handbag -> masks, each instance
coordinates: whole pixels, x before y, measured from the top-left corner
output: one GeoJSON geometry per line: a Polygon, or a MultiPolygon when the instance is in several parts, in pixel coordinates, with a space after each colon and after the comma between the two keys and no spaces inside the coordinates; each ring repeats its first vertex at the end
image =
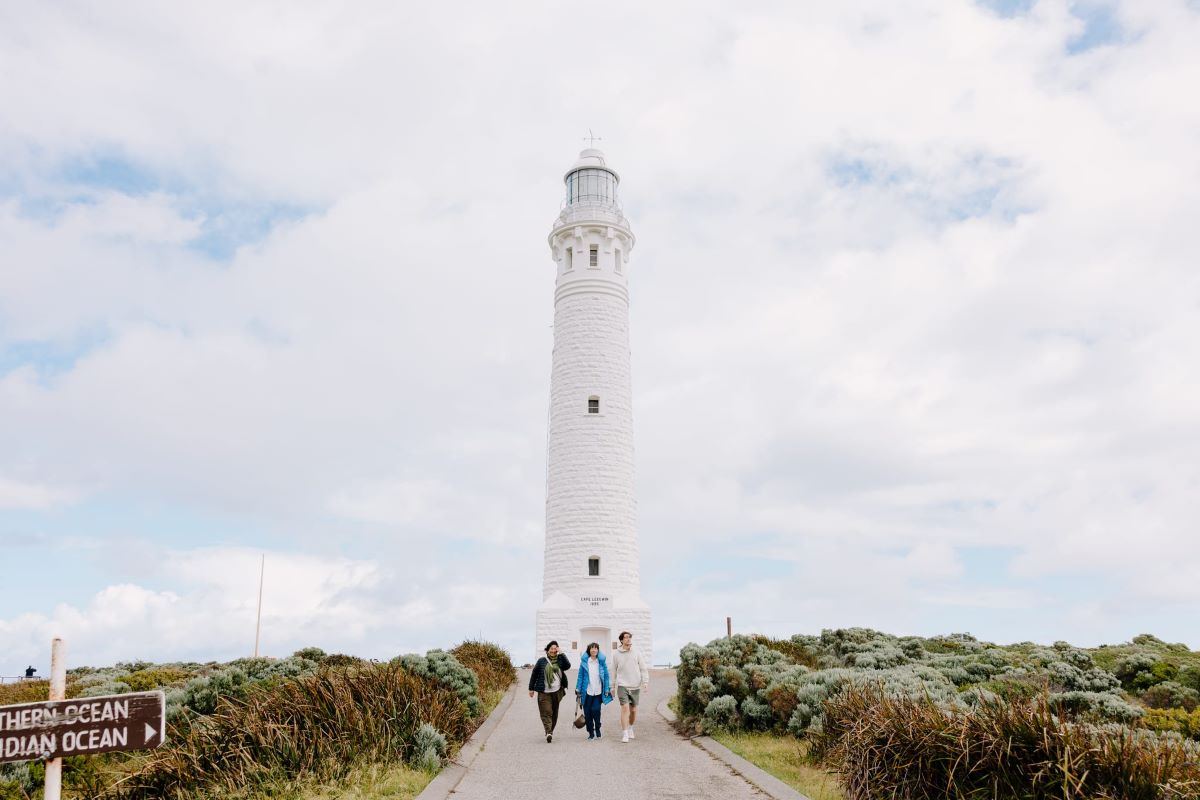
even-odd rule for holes
{"type": "Polygon", "coordinates": [[[580,729],[586,725],[586,721],[582,709],[580,698],[577,695],[576,712],[576,716],[573,723],[575,728],[580,729]]]}

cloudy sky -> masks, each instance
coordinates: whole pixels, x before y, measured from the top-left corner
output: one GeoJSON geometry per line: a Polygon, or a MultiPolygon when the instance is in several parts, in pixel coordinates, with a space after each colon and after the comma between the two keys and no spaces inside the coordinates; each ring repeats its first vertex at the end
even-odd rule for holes
{"type": "Polygon", "coordinates": [[[266,553],[263,650],[280,656],[306,644],[378,658],[484,636],[528,658],[539,599],[554,266],[545,239],[563,196],[561,180],[591,127],[622,177],[623,201],[639,241],[631,256],[633,363],[644,594],[656,611],[655,661],[675,660],[681,644],[721,635],[728,614],[738,630],[783,635],[857,624],[918,635],[963,631],[997,641],[1119,642],[1144,631],[1200,648],[1200,102],[1200,4],[1193,0],[797,2],[527,3],[0,3],[0,676],[46,662],[50,636],[67,637],[73,664],[236,657],[252,650],[259,556],[266,553]]]}

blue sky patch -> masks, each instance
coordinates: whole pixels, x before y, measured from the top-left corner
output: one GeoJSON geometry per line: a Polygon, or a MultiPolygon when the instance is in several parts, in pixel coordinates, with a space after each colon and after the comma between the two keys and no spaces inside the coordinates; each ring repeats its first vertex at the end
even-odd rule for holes
{"type": "Polygon", "coordinates": [[[263,241],[279,223],[296,222],[315,210],[288,202],[228,195],[195,185],[180,175],[165,172],[117,154],[99,152],[85,156],[77,156],[63,161],[46,176],[50,186],[36,191],[13,175],[0,176],[0,196],[18,197],[23,216],[52,224],[70,207],[97,203],[101,194],[111,192],[131,197],[160,193],[169,199],[182,218],[200,220],[200,232],[186,247],[214,261],[228,261],[239,247],[263,241]]]}
{"type": "Polygon", "coordinates": [[[239,247],[264,240],[277,224],[298,221],[308,214],[309,210],[287,204],[255,203],[229,204],[214,203],[197,207],[196,212],[204,214],[200,235],[189,244],[190,248],[212,259],[224,261],[230,259],[239,247]]]}
{"type": "Polygon", "coordinates": [[[158,175],[148,168],[126,159],[113,156],[97,156],[92,158],[77,158],[69,160],[63,164],[57,177],[60,182],[75,186],[81,186],[113,191],[132,196],[141,196],[164,188],[164,183],[158,175]]]}
{"type": "Polygon", "coordinates": [[[1035,4],[1036,0],[977,0],[979,5],[988,9],[997,15],[1006,18],[1010,18],[1027,14],[1035,4]]]}
{"type": "Polygon", "coordinates": [[[1085,2],[1076,4],[1071,9],[1073,15],[1083,21],[1085,25],[1083,32],[1067,41],[1067,52],[1073,55],[1085,52],[1091,49],[1121,42],[1124,37],[1124,32],[1116,15],[1114,5],[1102,2],[1085,2]]]}
{"type": "Polygon", "coordinates": [[[43,382],[70,371],[80,359],[104,345],[110,339],[107,328],[98,327],[81,333],[68,342],[42,341],[16,341],[6,342],[0,337],[0,376],[23,366],[34,366],[43,382]]]}

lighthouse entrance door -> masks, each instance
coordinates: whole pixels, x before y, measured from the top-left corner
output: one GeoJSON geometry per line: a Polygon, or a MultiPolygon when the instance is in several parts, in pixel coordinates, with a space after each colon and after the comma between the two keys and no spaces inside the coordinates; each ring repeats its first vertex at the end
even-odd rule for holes
{"type": "Polygon", "coordinates": [[[611,633],[611,629],[598,627],[589,627],[580,629],[579,640],[579,655],[582,656],[586,651],[587,646],[594,641],[599,644],[600,648],[606,659],[610,657],[612,648],[611,633]]]}

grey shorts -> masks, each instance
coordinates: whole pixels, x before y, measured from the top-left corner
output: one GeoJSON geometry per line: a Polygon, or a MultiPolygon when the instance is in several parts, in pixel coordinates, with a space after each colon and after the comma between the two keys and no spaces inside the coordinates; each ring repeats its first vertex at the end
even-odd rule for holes
{"type": "Polygon", "coordinates": [[[639,704],[640,698],[640,688],[631,688],[623,686],[618,686],[618,700],[621,705],[629,705],[636,708],[639,704]]]}

